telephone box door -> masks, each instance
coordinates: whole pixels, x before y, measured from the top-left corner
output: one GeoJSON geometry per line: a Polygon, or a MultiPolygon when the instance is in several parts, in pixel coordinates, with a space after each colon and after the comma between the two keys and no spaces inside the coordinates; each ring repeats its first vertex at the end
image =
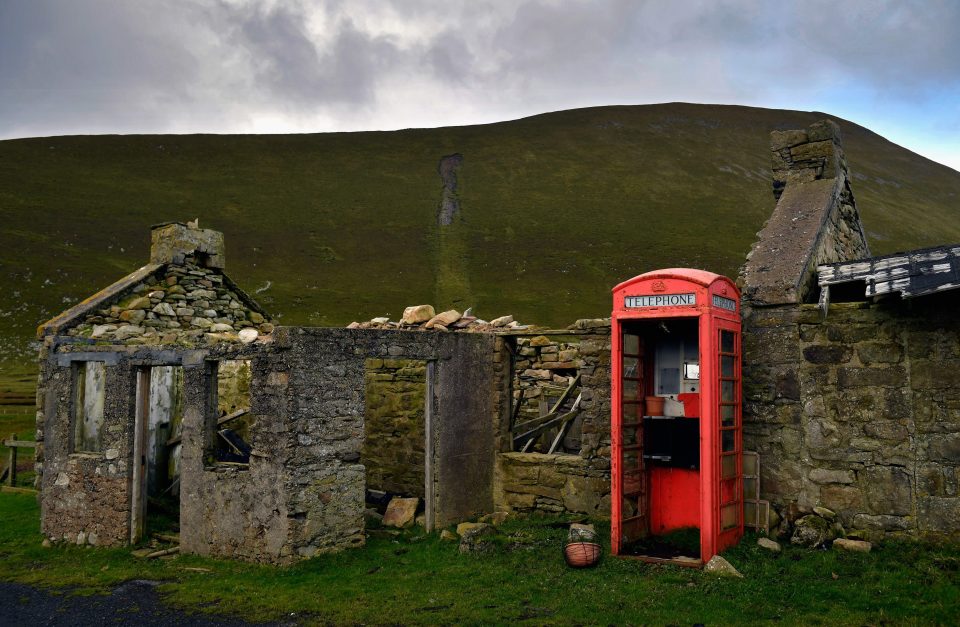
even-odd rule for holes
{"type": "Polygon", "coordinates": [[[716,320],[714,325],[717,336],[715,361],[717,386],[716,410],[717,426],[716,454],[719,462],[717,501],[714,510],[718,513],[716,553],[737,543],[743,532],[742,455],[741,343],[739,324],[724,320],[716,320]]]}
{"type": "Polygon", "coordinates": [[[649,530],[649,520],[647,502],[647,492],[648,488],[643,455],[643,434],[644,400],[647,382],[644,371],[644,339],[635,333],[618,333],[621,358],[614,365],[613,374],[621,385],[619,423],[613,435],[619,445],[613,448],[619,451],[612,462],[613,480],[618,489],[613,492],[620,495],[620,509],[612,522],[617,531],[614,536],[623,542],[628,543],[646,536],[649,530]]]}

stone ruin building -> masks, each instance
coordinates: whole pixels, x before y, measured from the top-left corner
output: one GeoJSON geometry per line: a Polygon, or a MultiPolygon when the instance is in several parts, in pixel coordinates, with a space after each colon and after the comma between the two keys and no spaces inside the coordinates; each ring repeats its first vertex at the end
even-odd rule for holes
{"type": "MultiPolygon", "coordinates": [[[[486,323],[464,313],[410,307],[400,323],[382,318],[344,328],[276,327],[263,309],[225,274],[223,235],[191,224],[171,223],[153,227],[150,263],[39,327],[41,347],[37,421],[37,464],[43,533],[51,539],[108,546],[138,542],[151,516],[169,505],[179,518],[182,552],[279,563],[364,544],[368,489],[421,498],[423,525],[432,530],[495,511],[577,513],[603,519],[610,516],[610,328],[608,319],[580,320],[565,329],[538,329],[503,318],[486,323]]],[[[954,313],[960,294],[960,244],[870,259],[836,125],[826,120],[803,130],[772,133],[775,209],[740,271],[743,294],[744,448],[759,453],[761,494],[784,525],[818,505],[835,511],[845,526],[871,538],[887,534],[954,539],[960,536],[960,323],[954,313]]]]}

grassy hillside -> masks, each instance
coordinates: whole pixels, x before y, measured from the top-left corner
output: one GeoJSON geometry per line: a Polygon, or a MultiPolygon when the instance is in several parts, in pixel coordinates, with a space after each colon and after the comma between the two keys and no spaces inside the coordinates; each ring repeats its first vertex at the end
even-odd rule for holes
{"type": "MultiPolygon", "coordinates": [[[[0,381],[29,370],[30,340],[36,324],[147,262],[150,224],[199,217],[201,225],[226,233],[228,272],[286,324],[337,325],[382,314],[397,316],[405,305],[429,301],[442,308],[473,306],[480,317],[512,313],[521,320],[556,325],[609,311],[609,288],[620,280],[657,267],[690,265],[733,275],[773,206],[769,175],[769,130],[804,127],[825,114],[725,106],[670,104],[572,110],[490,125],[387,132],[268,136],[77,136],[0,141],[0,381]],[[454,237],[439,237],[435,214],[442,193],[437,160],[456,151],[465,157],[458,176],[462,215],[454,237]],[[462,294],[458,302],[437,302],[438,283],[443,294],[462,294]],[[450,291],[451,267],[465,275],[450,291]]],[[[848,162],[855,177],[855,191],[874,254],[960,240],[960,173],[926,160],[855,124],[837,119],[843,129],[848,162]]]]}

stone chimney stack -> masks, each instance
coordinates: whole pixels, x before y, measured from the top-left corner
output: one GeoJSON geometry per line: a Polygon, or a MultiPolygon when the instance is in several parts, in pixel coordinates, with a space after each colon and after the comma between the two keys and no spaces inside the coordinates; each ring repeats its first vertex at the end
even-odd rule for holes
{"type": "Polygon", "coordinates": [[[189,257],[198,266],[223,270],[225,266],[225,251],[223,234],[217,231],[199,228],[198,221],[185,223],[173,222],[152,226],[150,264],[183,264],[189,257]]]}
{"type": "Polygon", "coordinates": [[[823,179],[832,179],[847,175],[847,168],[843,154],[841,133],[837,123],[826,119],[813,124],[806,129],[779,131],[772,131],[771,136],[773,187],[775,199],[779,200],[788,182],[806,182],[823,179]]]}

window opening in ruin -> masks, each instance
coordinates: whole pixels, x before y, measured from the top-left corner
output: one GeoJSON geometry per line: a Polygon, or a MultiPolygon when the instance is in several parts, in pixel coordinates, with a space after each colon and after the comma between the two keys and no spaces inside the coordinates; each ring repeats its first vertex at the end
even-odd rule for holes
{"type": "Polygon", "coordinates": [[[579,454],[581,450],[582,422],[580,411],[582,396],[578,342],[570,337],[539,336],[532,338],[518,338],[514,363],[513,390],[513,404],[511,416],[511,437],[513,451],[555,454],[579,454]]]}
{"type": "Polygon", "coordinates": [[[104,361],[75,362],[74,371],[74,399],[72,415],[73,421],[73,452],[102,453],[104,448],[104,429],[105,377],[106,371],[104,361]]]}
{"type": "Polygon", "coordinates": [[[134,446],[134,500],[131,541],[137,543],[144,534],[179,530],[180,492],[180,457],[183,414],[183,368],[179,366],[155,366],[140,368],[137,373],[137,404],[134,446]]]}
{"type": "Polygon", "coordinates": [[[623,321],[621,398],[613,400],[622,406],[622,530],[625,540],[621,554],[666,560],[696,560],[700,552],[700,424],[699,411],[700,365],[697,319],[669,319],[644,321],[623,321]]]}
{"type": "Polygon", "coordinates": [[[216,420],[213,437],[213,455],[216,462],[237,465],[248,465],[252,448],[251,430],[253,426],[254,416],[250,413],[251,399],[250,391],[251,379],[251,360],[223,360],[216,363],[216,420]]]}
{"type": "Polygon", "coordinates": [[[364,437],[360,461],[366,468],[367,507],[382,513],[393,496],[418,497],[423,507],[429,496],[426,491],[427,457],[427,427],[428,403],[432,394],[428,379],[429,363],[421,360],[373,358],[365,360],[364,383],[364,437]]]}
{"type": "MultiPolygon", "coordinates": [[[[834,303],[849,303],[862,302],[866,301],[867,282],[864,280],[853,280],[848,282],[829,285],[819,288],[822,294],[822,290],[828,290],[829,294],[829,302],[834,303]]],[[[820,298],[820,293],[816,294],[817,300],[820,298]]]]}

